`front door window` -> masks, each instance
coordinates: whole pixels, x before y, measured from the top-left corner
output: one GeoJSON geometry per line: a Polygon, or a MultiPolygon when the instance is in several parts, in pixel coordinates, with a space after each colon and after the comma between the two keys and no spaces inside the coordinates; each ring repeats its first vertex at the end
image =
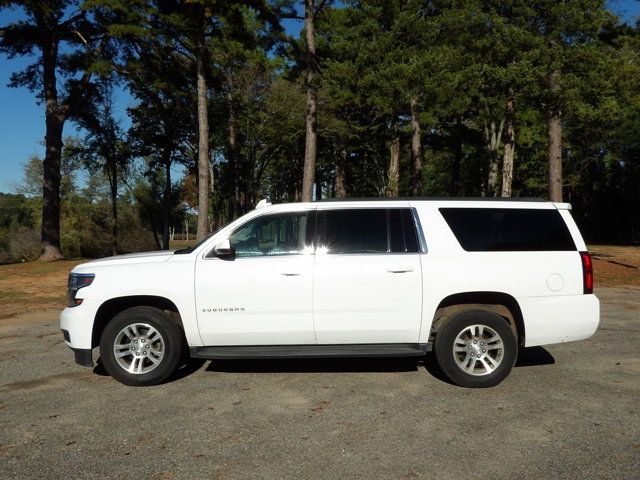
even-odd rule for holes
{"type": "Polygon", "coordinates": [[[237,257],[253,257],[283,255],[293,255],[306,253],[312,246],[312,240],[309,234],[309,220],[308,212],[293,212],[265,216],[256,218],[243,225],[232,234],[229,239],[231,245],[235,250],[237,257]]]}

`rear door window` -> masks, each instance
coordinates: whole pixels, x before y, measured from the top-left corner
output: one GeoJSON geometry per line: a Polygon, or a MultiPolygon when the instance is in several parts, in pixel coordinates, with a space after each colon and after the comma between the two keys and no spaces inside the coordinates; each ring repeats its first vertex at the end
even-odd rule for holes
{"type": "Polygon", "coordinates": [[[576,247],[572,237],[559,212],[555,209],[516,209],[494,208],[439,208],[441,213],[464,250],[473,252],[484,251],[575,251],[576,247]]]}
{"type": "Polygon", "coordinates": [[[419,251],[416,231],[411,212],[409,208],[387,209],[344,209],[317,211],[318,248],[330,254],[371,254],[394,253],[414,253],[419,251]]]}
{"type": "Polygon", "coordinates": [[[326,252],[330,254],[340,254],[387,253],[388,249],[387,228],[387,214],[386,209],[342,209],[340,210],[318,211],[318,244],[321,249],[326,248],[326,252]]]}

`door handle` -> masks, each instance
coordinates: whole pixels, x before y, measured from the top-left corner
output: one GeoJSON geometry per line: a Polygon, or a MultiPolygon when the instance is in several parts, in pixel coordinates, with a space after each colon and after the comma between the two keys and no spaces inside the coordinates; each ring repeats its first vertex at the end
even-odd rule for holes
{"type": "Polygon", "coordinates": [[[398,266],[396,267],[389,267],[385,270],[390,273],[403,273],[412,272],[413,268],[412,267],[404,266],[398,266]]]}
{"type": "Polygon", "coordinates": [[[281,275],[286,276],[299,276],[302,274],[299,272],[281,272],[281,275]]]}

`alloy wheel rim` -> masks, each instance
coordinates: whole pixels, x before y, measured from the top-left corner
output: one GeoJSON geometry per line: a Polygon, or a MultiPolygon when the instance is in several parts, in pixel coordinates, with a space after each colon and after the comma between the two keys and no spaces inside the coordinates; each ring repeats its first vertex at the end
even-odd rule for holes
{"type": "Polygon", "coordinates": [[[453,357],[458,367],[466,373],[475,376],[481,376],[493,373],[500,365],[504,357],[505,350],[503,341],[500,335],[493,329],[485,325],[475,324],[464,328],[455,338],[453,348],[453,357]]]}
{"type": "Polygon", "coordinates": [[[164,339],[158,330],[149,324],[143,323],[133,323],[126,326],[117,334],[113,343],[113,353],[117,363],[123,369],[132,374],[140,375],[149,373],[158,367],[162,362],[165,352],[165,344],[164,339]]]}

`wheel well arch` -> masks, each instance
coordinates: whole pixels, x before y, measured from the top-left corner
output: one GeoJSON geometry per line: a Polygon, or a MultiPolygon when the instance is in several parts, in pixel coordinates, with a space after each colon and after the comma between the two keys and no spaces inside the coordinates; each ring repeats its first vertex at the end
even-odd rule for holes
{"type": "Polygon", "coordinates": [[[92,348],[98,346],[100,342],[100,338],[105,327],[112,318],[121,312],[129,308],[143,306],[150,307],[154,307],[169,313],[169,316],[184,330],[179,311],[175,303],[165,297],[150,295],[136,295],[130,296],[116,297],[108,300],[101,304],[96,313],[94,320],[92,334],[92,348]]]}
{"type": "Polygon", "coordinates": [[[441,300],[434,314],[429,340],[431,344],[440,324],[450,316],[458,312],[474,309],[486,310],[497,314],[504,318],[510,325],[517,339],[519,345],[524,346],[526,335],[522,311],[516,299],[512,296],[503,292],[481,291],[474,291],[470,292],[463,292],[450,295],[441,300]]]}

